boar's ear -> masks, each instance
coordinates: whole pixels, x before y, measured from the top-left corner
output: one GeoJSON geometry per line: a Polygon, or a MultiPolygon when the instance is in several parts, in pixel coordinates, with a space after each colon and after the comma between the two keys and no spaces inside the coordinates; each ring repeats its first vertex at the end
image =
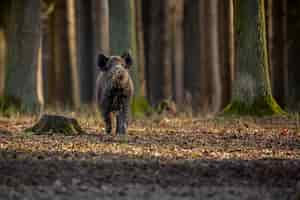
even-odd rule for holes
{"type": "Polygon", "coordinates": [[[133,63],[133,60],[131,54],[129,52],[125,52],[122,56],[123,60],[124,59],[126,66],[127,69],[129,69],[133,63]]]}
{"type": "Polygon", "coordinates": [[[104,54],[99,54],[97,60],[97,64],[100,69],[100,70],[105,71],[106,71],[106,65],[108,60],[108,56],[107,58],[104,54]]]}

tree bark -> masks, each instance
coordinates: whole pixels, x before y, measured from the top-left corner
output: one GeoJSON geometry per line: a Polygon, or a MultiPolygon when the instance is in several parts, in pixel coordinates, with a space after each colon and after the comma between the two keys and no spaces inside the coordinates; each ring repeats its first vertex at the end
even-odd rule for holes
{"type": "Polygon", "coordinates": [[[173,0],[171,1],[172,5],[172,17],[172,34],[173,32],[172,41],[172,45],[173,45],[172,49],[173,81],[173,93],[174,99],[177,105],[182,106],[183,102],[184,95],[183,68],[184,55],[183,48],[184,50],[183,41],[183,28],[184,6],[184,0],[173,0]]]}
{"type": "Polygon", "coordinates": [[[95,60],[94,62],[95,56],[94,49],[95,37],[92,20],[92,12],[93,14],[92,5],[92,0],[77,0],[76,3],[76,8],[77,30],[77,47],[78,54],[77,52],[78,58],[78,68],[80,84],[80,90],[81,102],[87,104],[92,102],[94,97],[93,93],[95,84],[94,76],[95,60]]]}
{"type": "MultiPolygon", "coordinates": [[[[69,49],[71,77],[72,96],[73,102],[75,108],[79,108],[81,101],[80,95],[81,91],[79,77],[80,77],[78,67],[78,55],[76,49],[77,51],[77,42],[76,21],[76,17],[75,10],[76,12],[75,0],[67,0],[67,17],[68,21],[67,25],[68,33],[68,41],[69,49]]],[[[87,88],[87,90],[92,90],[92,88],[87,88]]]]}
{"type": "Polygon", "coordinates": [[[218,2],[213,0],[211,1],[200,1],[200,39],[200,56],[201,60],[200,65],[201,71],[200,75],[201,75],[200,81],[201,99],[200,103],[202,113],[216,112],[220,109],[221,101],[221,94],[220,71],[220,61],[219,57],[218,30],[218,19],[217,14],[218,2]]]}
{"type": "Polygon", "coordinates": [[[144,35],[143,21],[142,12],[142,0],[135,0],[135,4],[136,22],[136,27],[137,47],[137,63],[136,61],[138,68],[138,80],[140,84],[140,95],[143,97],[147,96],[146,95],[146,88],[145,69],[145,60],[144,35]]]}
{"type": "Polygon", "coordinates": [[[283,17],[282,29],[283,39],[283,45],[284,43],[283,50],[283,64],[284,68],[283,72],[284,80],[284,99],[285,107],[287,107],[288,103],[288,82],[288,51],[287,28],[287,1],[282,1],[283,17]]]}
{"type": "Polygon", "coordinates": [[[150,4],[148,9],[153,12],[150,12],[149,27],[149,33],[148,37],[149,41],[148,52],[149,59],[147,64],[150,90],[149,93],[150,99],[150,103],[155,106],[164,100],[172,98],[172,74],[171,51],[171,26],[170,17],[168,14],[170,7],[170,0],[161,1],[157,0],[153,0],[150,4]]]}
{"type": "Polygon", "coordinates": [[[34,112],[40,109],[42,103],[38,101],[37,86],[37,77],[38,53],[41,46],[41,8],[40,1],[24,1],[12,0],[11,3],[8,30],[8,46],[6,67],[5,74],[5,84],[4,95],[12,98],[20,102],[21,106],[24,111],[34,112]]]}
{"type": "Polygon", "coordinates": [[[134,83],[135,89],[135,96],[139,96],[140,92],[140,84],[138,80],[138,75],[137,56],[136,47],[137,49],[136,38],[135,12],[135,0],[121,0],[123,1],[115,0],[109,0],[110,30],[110,50],[112,55],[121,55],[126,51],[130,51],[132,55],[134,61],[133,65],[130,70],[130,73],[134,83]]]}
{"type": "Polygon", "coordinates": [[[285,45],[288,45],[288,58],[286,74],[287,86],[286,85],[287,93],[287,107],[292,110],[300,111],[300,81],[299,72],[300,74],[299,63],[300,65],[299,58],[300,44],[299,37],[300,29],[299,25],[300,21],[300,16],[299,12],[300,6],[300,1],[294,1],[288,0],[290,1],[286,1],[286,7],[282,6],[287,12],[287,31],[287,41],[285,41],[285,45]]]}
{"type": "Polygon", "coordinates": [[[31,127],[26,129],[25,131],[28,132],[33,132],[40,135],[43,134],[56,134],[71,135],[86,134],[79,124],[75,118],[68,118],[63,116],[55,115],[43,115],[38,122],[31,127]]]}
{"type": "Polygon", "coordinates": [[[48,2],[42,1],[42,5],[43,5],[42,9],[44,14],[43,13],[42,20],[42,75],[43,89],[43,93],[45,104],[45,106],[51,106],[55,105],[56,94],[55,90],[56,86],[55,78],[54,51],[54,14],[55,4],[52,0],[48,2]]]}
{"type": "Polygon", "coordinates": [[[224,108],[230,101],[231,93],[232,77],[233,65],[232,60],[233,48],[232,50],[233,45],[232,41],[233,33],[232,28],[233,30],[232,16],[231,18],[233,12],[231,4],[233,0],[225,0],[219,2],[219,17],[218,15],[219,23],[219,48],[220,66],[220,70],[222,85],[222,98],[221,107],[224,108]]]}
{"type": "Polygon", "coordinates": [[[230,75],[230,98],[232,95],[232,85],[234,76],[235,60],[235,39],[234,22],[234,0],[229,0],[229,7],[228,5],[229,13],[229,19],[228,23],[229,29],[229,33],[228,37],[229,43],[229,57],[230,75]]]}
{"type": "Polygon", "coordinates": [[[286,48],[284,37],[284,22],[284,10],[283,2],[285,1],[268,0],[268,6],[267,10],[268,14],[268,42],[269,56],[271,76],[271,82],[273,94],[275,99],[281,107],[285,105],[284,85],[285,81],[284,74],[285,63],[284,59],[284,52],[286,48]]]}
{"type": "MultiPolygon", "coordinates": [[[[99,71],[97,65],[97,55],[100,53],[104,53],[102,54],[108,55],[110,54],[110,50],[109,39],[110,41],[109,32],[109,5],[108,0],[92,0],[92,18],[93,24],[94,42],[93,46],[94,50],[94,55],[93,62],[94,60],[93,69],[93,75],[94,80],[93,83],[95,84],[99,71]]],[[[96,84],[95,86],[94,84],[93,97],[94,103],[96,99],[96,84]]]]}
{"type": "Polygon", "coordinates": [[[1,30],[0,28],[0,97],[4,94],[4,90],[5,76],[5,65],[6,49],[6,41],[5,34],[3,29],[1,30]]]}
{"type": "Polygon", "coordinates": [[[152,100],[152,96],[150,82],[150,75],[151,67],[149,66],[150,60],[150,55],[149,48],[151,43],[150,40],[150,31],[151,25],[150,27],[151,16],[151,12],[149,9],[150,4],[151,6],[152,1],[141,1],[142,5],[142,18],[144,33],[144,45],[145,63],[145,74],[146,83],[145,87],[146,91],[146,95],[147,99],[151,102],[152,100]]]}
{"type": "Polygon", "coordinates": [[[9,9],[10,3],[8,0],[4,0],[1,4],[0,11],[0,97],[4,95],[5,74],[6,52],[7,54],[7,37],[6,37],[8,21],[7,19],[9,15],[8,11],[9,9]]]}
{"type": "Polygon", "coordinates": [[[225,113],[234,114],[265,115],[280,114],[284,113],[273,98],[272,96],[269,75],[268,57],[267,50],[264,5],[264,0],[237,0],[236,3],[235,27],[237,48],[236,65],[236,70],[233,88],[233,96],[230,104],[225,109],[225,113]]]}
{"type": "Polygon", "coordinates": [[[209,55],[211,64],[212,72],[211,77],[212,75],[212,88],[210,88],[211,98],[211,106],[210,110],[214,113],[218,112],[220,110],[221,106],[221,77],[220,70],[219,39],[218,35],[219,33],[219,29],[218,24],[219,26],[218,20],[219,22],[218,13],[218,5],[219,1],[217,0],[210,0],[209,3],[209,15],[211,24],[210,29],[207,33],[208,37],[210,37],[210,41],[211,51],[209,52],[210,56],[209,55]]]}
{"type": "Polygon", "coordinates": [[[194,112],[199,112],[201,107],[201,103],[203,100],[201,94],[202,89],[201,86],[201,72],[202,74],[201,65],[202,59],[200,51],[201,51],[201,40],[200,40],[202,32],[200,30],[200,15],[199,10],[201,13],[200,6],[200,0],[185,0],[184,3],[184,22],[183,20],[184,30],[184,73],[185,107],[191,106],[194,112]]]}
{"type": "MultiPolygon", "coordinates": [[[[36,73],[37,81],[36,79],[37,89],[37,96],[39,103],[40,101],[41,107],[40,111],[42,111],[44,110],[45,101],[44,100],[43,81],[42,66],[42,38],[40,38],[40,46],[38,50],[37,63],[37,69],[36,73]]],[[[41,112],[40,113],[41,115],[41,112]]]]}
{"type": "Polygon", "coordinates": [[[67,14],[67,1],[56,1],[54,13],[53,26],[53,41],[54,49],[53,49],[55,72],[56,77],[55,78],[55,82],[56,104],[60,106],[69,105],[73,104],[72,94],[71,71],[71,62],[69,49],[68,28],[67,23],[68,25],[67,14]]]}
{"type": "Polygon", "coordinates": [[[212,87],[212,66],[211,59],[212,59],[211,55],[212,49],[211,42],[211,28],[212,24],[210,14],[210,3],[212,2],[208,1],[200,0],[200,9],[199,7],[200,15],[200,59],[201,57],[200,64],[200,96],[201,96],[199,104],[201,109],[199,110],[203,113],[201,114],[206,114],[210,112],[211,105],[212,87]]]}
{"type": "Polygon", "coordinates": [[[109,54],[110,53],[110,49],[109,40],[110,42],[109,33],[110,35],[109,26],[109,5],[108,0],[94,0],[94,8],[97,9],[97,12],[95,12],[95,22],[97,26],[95,33],[100,36],[98,37],[96,37],[97,45],[97,51],[101,52],[105,54],[109,54]]]}

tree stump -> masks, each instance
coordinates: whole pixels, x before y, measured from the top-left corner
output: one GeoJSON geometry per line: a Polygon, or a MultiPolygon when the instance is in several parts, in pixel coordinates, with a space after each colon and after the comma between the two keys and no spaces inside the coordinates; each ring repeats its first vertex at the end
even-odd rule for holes
{"type": "Polygon", "coordinates": [[[33,132],[39,134],[45,133],[49,133],[53,134],[56,133],[60,133],[66,135],[76,135],[80,134],[85,133],[81,127],[80,126],[76,119],[72,118],[68,118],[63,116],[55,115],[43,115],[41,118],[33,127],[26,129],[26,132],[33,132]]]}

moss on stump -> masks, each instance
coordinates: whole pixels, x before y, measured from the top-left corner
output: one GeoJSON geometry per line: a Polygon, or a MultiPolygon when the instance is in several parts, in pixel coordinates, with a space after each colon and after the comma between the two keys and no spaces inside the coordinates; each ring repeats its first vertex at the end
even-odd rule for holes
{"type": "Polygon", "coordinates": [[[76,135],[80,134],[85,133],[81,127],[80,126],[76,119],[72,118],[68,118],[63,116],[55,115],[43,115],[41,118],[33,127],[26,129],[26,132],[33,132],[37,134],[49,133],[54,134],[58,133],[66,135],[76,135]]]}
{"type": "Polygon", "coordinates": [[[227,106],[223,111],[222,115],[247,115],[258,116],[279,115],[285,115],[286,113],[276,102],[271,95],[267,95],[267,96],[258,97],[254,100],[252,104],[249,104],[244,102],[238,101],[234,101],[227,106]]]}
{"type": "Polygon", "coordinates": [[[153,109],[152,108],[147,101],[145,97],[141,96],[137,96],[133,98],[131,106],[132,114],[133,116],[139,118],[137,117],[142,117],[151,115],[153,113],[153,109]]]}

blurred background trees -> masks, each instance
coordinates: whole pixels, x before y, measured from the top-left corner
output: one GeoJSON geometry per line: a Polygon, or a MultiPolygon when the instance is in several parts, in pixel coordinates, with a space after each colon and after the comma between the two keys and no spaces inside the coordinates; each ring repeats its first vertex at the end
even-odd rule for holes
{"type": "MultiPolygon", "coordinates": [[[[134,58],[134,66],[131,71],[136,89],[136,97],[134,103],[139,104],[139,100],[147,100],[152,106],[156,107],[163,101],[167,100],[176,104],[178,109],[184,111],[191,111],[196,114],[215,113],[222,110],[231,100],[236,68],[237,44],[234,28],[237,0],[150,0],[39,0],[30,0],[24,1],[2,0],[0,9],[0,99],[8,99],[12,97],[30,111],[40,107],[79,108],[83,105],[94,105],[95,81],[98,71],[96,65],[96,56],[100,51],[109,54],[119,54],[125,51],[130,50],[134,58]]],[[[270,82],[275,100],[285,109],[299,111],[300,107],[300,87],[298,53],[300,41],[297,36],[300,32],[300,2],[289,0],[256,0],[264,3],[270,82]]],[[[0,100],[0,106],[5,104],[4,100],[0,100]]]]}

